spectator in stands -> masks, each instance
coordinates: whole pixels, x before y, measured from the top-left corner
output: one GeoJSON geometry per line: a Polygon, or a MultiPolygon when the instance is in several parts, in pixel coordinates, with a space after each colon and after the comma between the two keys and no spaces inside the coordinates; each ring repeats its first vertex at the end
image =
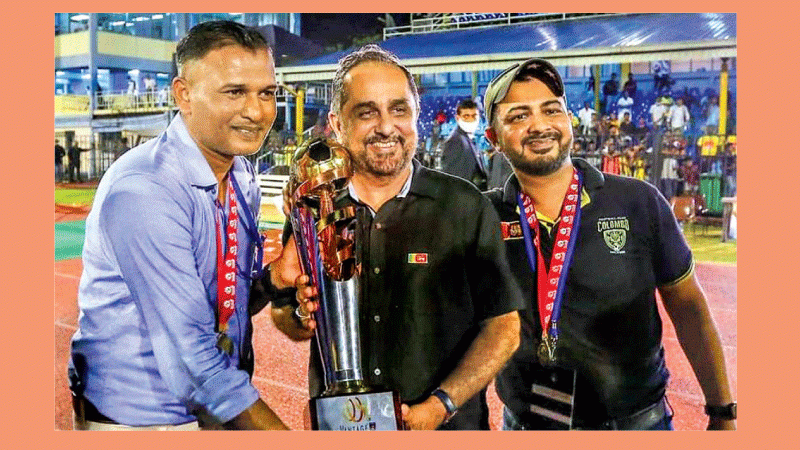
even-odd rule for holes
{"type": "Polygon", "coordinates": [[[628,73],[628,79],[625,83],[623,87],[623,91],[627,93],[629,97],[634,98],[636,97],[637,88],[637,84],[634,78],[632,73],[628,73]]]}
{"type": "Polygon", "coordinates": [[[158,102],[159,106],[164,107],[168,106],[169,102],[169,98],[170,94],[168,85],[164,85],[158,92],[158,102]]]}
{"type": "Polygon", "coordinates": [[[655,131],[661,129],[665,126],[666,119],[669,108],[668,106],[670,102],[668,97],[658,97],[650,107],[649,112],[651,119],[652,129],[655,131]]]}
{"type": "Polygon", "coordinates": [[[596,144],[594,140],[588,140],[586,143],[585,153],[586,155],[586,161],[592,166],[600,170],[602,166],[602,156],[597,150],[596,144]]]}
{"type": "Polygon", "coordinates": [[[717,159],[720,143],[720,138],[717,134],[717,130],[713,130],[712,133],[700,137],[697,142],[697,146],[700,150],[700,169],[702,173],[708,173],[712,172],[714,163],[717,159]]]}
{"type": "MultiPolygon", "coordinates": [[[[163,133],[139,146],[110,167],[99,184],[86,225],[82,276],[78,294],[79,326],[72,339],[70,377],[78,429],[127,430],[197,430],[201,425],[240,429],[287,429],[278,416],[263,402],[251,381],[253,363],[251,315],[258,311],[250,295],[261,286],[261,239],[255,221],[261,203],[253,168],[245,157],[258,151],[276,115],[274,63],[269,46],[258,30],[230,21],[210,21],[194,26],[176,48],[177,75],[171,85],[180,112],[163,133]]],[[[262,308],[266,299],[259,297],[262,308]]]]}
{"type": "Polygon", "coordinates": [[[632,135],[636,143],[642,145],[646,147],[650,147],[653,143],[649,142],[650,130],[647,126],[646,121],[644,117],[640,117],[637,124],[633,130],[632,135]]]}
{"type": "Polygon", "coordinates": [[[443,144],[442,157],[442,172],[457,176],[471,182],[480,190],[486,190],[488,174],[484,160],[481,153],[477,148],[474,142],[474,136],[479,124],[479,115],[476,103],[471,99],[460,100],[457,106],[455,115],[457,126],[443,144]]]}
{"type": "Polygon", "coordinates": [[[287,144],[288,139],[294,135],[292,131],[289,130],[289,124],[288,119],[282,123],[281,129],[278,134],[278,143],[281,147],[287,144]]]}
{"type": "Polygon", "coordinates": [[[677,98],[676,103],[672,106],[667,114],[670,125],[670,128],[673,134],[682,137],[691,117],[688,108],[685,106],[682,98],[677,98]]]}
{"type": "Polygon", "coordinates": [[[117,144],[115,147],[116,152],[115,150],[114,159],[115,161],[125,153],[129,150],[128,142],[128,138],[122,138],[117,144]]]}
{"type": "Polygon", "coordinates": [[[66,150],[61,146],[58,140],[55,140],[55,182],[59,182],[63,181],[63,159],[66,154],[66,150]]]}
{"type": "Polygon", "coordinates": [[[693,196],[697,194],[699,190],[700,174],[698,167],[691,158],[685,157],[682,162],[680,175],[683,182],[683,186],[682,195],[691,195],[693,196]]]}
{"type": "Polygon", "coordinates": [[[629,96],[628,91],[624,90],[623,89],[622,93],[616,103],[617,109],[617,116],[621,118],[623,117],[625,113],[632,115],[632,111],[634,107],[634,101],[633,97],[629,96]]]}
{"type": "Polygon", "coordinates": [[[633,150],[633,159],[631,165],[634,179],[635,178],[643,181],[647,179],[647,164],[644,157],[644,147],[641,145],[634,145],[633,150]]]}
{"type": "Polygon", "coordinates": [[[435,118],[436,124],[437,122],[439,125],[443,125],[446,121],[447,123],[447,117],[444,111],[440,109],[437,113],[435,118]]]}
{"type": "Polygon", "coordinates": [[[603,97],[603,106],[604,104],[603,112],[607,114],[611,112],[612,108],[612,102],[613,98],[617,95],[619,88],[618,82],[616,78],[617,74],[612,72],[610,79],[605,82],[602,89],[603,97]]]}
{"type": "MultiPolygon", "coordinates": [[[[727,142],[722,157],[722,170],[725,177],[724,192],[724,196],[729,197],[735,197],[737,194],[737,164],[736,141],[731,142],[727,142]]],[[[728,136],[732,138],[736,136],[728,136]]]]}
{"type": "Polygon", "coordinates": [[[718,134],[720,115],[720,110],[717,96],[711,96],[706,106],[704,115],[706,119],[704,123],[706,135],[714,135],[718,134]]]}
{"type": "Polygon", "coordinates": [[[598,135],[598,141],[601,145],[605,145],[610,136],[611,130],[611,125],[610,116],[604,114],[598,124],[598,135]]]}
{"type": "Polygon", "coordinates": [[[129,107],[138,107],[137,102],[138,90],[136,81],[128,75],[127,81],[128,80],[127,92],[129,107]]]}
{"type": "Polygon", "coordinates": [[[678,190],[680,179],[678,160],[683,156],[681,142],[679,139],[671,140],[668,134],[663,137],[668,144],[663,146],[662,152],[662,162],[660,182],[661,191],[665,198],[669,200],[678,194],[678,190]]]}
{"type": "Polygon", "coordinates": [[[626,136],[634,137],[636,130],[635,126],[631,120],[631,116],[629,111],[626,111],[622,116],[622,120],[619,125],[620,133],[621,135],[626,136]]]}
{"type": "Polygon", "coordinates": [[[585,136],[590,134],[590,129],[592,125],[592,117],[596,114],[595,110],[590,107],[590,102],[586,101],[588,102],[584,102],[584,106],[578,111],[577,116],[579,120],[580,134],[585,136]]]}
{"type": "Polygon", "coordinates": [[[81,152],[89,151],[78,147],[77,142],[73,141],[69,146],[67,153],[68,159],[68,171],[70,184],[76,181],[79,182],[83,182],[81,175],[80,160],[81,152]]]}
{"type": "Polygon", "coordinates": [[[156,80],[148,74],[144,76],[143,82],[146,94],[146,103],[148,107],[155,106],[156,96],[156,80]]]}

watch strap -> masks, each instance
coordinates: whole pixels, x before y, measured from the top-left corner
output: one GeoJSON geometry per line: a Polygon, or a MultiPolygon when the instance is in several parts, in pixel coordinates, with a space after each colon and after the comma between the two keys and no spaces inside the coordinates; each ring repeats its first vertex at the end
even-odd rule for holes
{"type": "Polygon", "coordinates": [[[447,415],[445,419],[445,424],[457,412],[457,408],[454,403],[450,397],[445,391],[438,387],[430,394],[433,396],[437,397],[442,403],[446,409],[447,415]]]}

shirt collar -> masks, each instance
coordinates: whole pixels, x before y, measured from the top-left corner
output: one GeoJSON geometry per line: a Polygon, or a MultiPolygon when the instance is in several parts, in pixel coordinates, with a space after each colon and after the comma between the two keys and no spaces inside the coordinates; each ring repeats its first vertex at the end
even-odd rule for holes
{"type": "MultiPolygon", "coordinates": [[[[166,131],[168,140],[173,140],[178,141],[178,145],[175,145],[176,151],[180,154],[184,169],[190,184],[201,187],[212,187],[218,184],[217,180],[208,162],[189,133],[181,114],[177,114],[170,124],[166,131]]],[[[233,165],[231,170],[234,174],[234,178],[243,179],[243,174],[247,170],[240,157],[234,157],[233,165]]]]}
{"type": "MultiPolygon", "coordinates": [[[[601,172],[582,158],[572,158],[572,162],[581,172],[583,176],[583,186],[587,193],[600,188],[604,185],[605,177],[601,172]]],[[[519,183],[514,173],[506,182],[503,189],[503,202],[514,205],[517,205],[517,194],[520,189],[519,183]]]]}
{"type": "MultiPolygon", "coordinates": [[[[415,170],[414,164],[412,163],[410,173],[401,190],[395,197],[400,198],[406,197],[410,190],[415,170]]],[[[353,187],[352,183],[348,183],[348,192],[351,198],[357,202],[361,203],[361,201],[353,187]]]]}

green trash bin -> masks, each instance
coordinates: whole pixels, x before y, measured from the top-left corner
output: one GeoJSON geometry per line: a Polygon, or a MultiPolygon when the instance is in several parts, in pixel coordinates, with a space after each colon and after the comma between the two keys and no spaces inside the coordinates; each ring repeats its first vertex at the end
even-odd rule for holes
{"type": "Polygon", "coordinates": [[[705,197],[708,211],[721,214],[723,210],[721,199],[721,175],[711,174],[702,174],[700,181],[700,191],[705,197]]]}

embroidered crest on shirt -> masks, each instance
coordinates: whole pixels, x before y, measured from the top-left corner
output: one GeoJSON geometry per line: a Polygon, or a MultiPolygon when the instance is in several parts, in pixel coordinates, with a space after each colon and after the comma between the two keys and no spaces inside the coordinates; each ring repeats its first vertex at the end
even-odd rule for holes
{"type": "Polygon", "coordinates": [[[519,220],[515,222],[501,222],[501,232],[503,240],[518,239],[523,239],[522,229],[519,220]]]}
{"type": "Polygon", "coordinates": [[[602,233],[605,242],[613,254],[625,254],[624,248],[627,240],[627,233],[630,229],[629,225],[629,221],[627,217],[614,217],[612,218],[602,218],[598,219],[597,226],[598,232],[602,233]]]}

